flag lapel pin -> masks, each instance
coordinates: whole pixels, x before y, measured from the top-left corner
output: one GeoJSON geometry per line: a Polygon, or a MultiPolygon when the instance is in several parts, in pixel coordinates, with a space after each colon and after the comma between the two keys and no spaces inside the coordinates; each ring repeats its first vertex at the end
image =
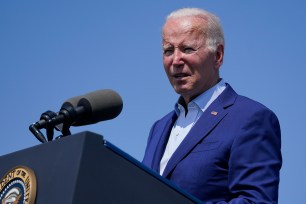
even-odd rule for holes
{"type": "Polygon", "coordinates": [[[219,113],[215,111],[212,111],[211,114],[215,116],[219,113]]]}

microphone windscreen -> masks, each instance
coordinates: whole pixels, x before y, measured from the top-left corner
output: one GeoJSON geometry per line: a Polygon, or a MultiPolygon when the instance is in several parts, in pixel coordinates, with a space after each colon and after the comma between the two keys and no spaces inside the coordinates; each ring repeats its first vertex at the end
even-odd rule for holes
{"type": "MultiPolygon", "coordinates": [[[[81,106],[85,108],[85,112],[84,116],[79,118],[74,124],[73,122],[73,126],[78,126],[91,124],[103,121],[112,119],[116,117],[121,113],[123,106],[122,98],[121,98],[119,94],[114,91],[109,89],[104,89],[106,90],[99,90],[83,95],[79,101],[78,100],[77,107],[81,106]]],[[[72,105],[75,100],[71,100],[70,102],[72,105]]]]}
{"type": "Polygon", "coordinates": [[[71,106],[69,107],[76,108],[81,98],[82,100],[83,96],[83,95],[79,96],[78,96],[67,99],[62,105],[62,107],[71,106]]]}

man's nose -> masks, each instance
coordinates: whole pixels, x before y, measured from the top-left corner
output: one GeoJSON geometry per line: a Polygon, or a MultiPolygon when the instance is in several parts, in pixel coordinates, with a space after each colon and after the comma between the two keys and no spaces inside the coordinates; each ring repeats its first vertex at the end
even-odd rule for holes
{"type": "Polygon", "coordinates": [[[179,49],[175,49],[175,50],[173,54],[173,65],[181,65],[183,63],[182,58],[182,53],[179,49]]]}

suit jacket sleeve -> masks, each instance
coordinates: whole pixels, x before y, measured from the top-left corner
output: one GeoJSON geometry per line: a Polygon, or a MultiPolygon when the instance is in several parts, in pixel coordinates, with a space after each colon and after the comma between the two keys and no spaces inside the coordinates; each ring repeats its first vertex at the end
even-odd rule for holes
{"type": "Polygon", "coordinates": [[[231,148],[231,154],[229,160],[229,190],[234,198],[228,202],[218,202],[218,204],[223,204],[227,203],[234,204],[261,203],[277,203],[278,197],[279,171],[282,161],[280,148],[281,148],[281,137],[279,122],[273,112],[265,110],[257,112],[241,127],[241,131],[234,141],[231,148]]]}

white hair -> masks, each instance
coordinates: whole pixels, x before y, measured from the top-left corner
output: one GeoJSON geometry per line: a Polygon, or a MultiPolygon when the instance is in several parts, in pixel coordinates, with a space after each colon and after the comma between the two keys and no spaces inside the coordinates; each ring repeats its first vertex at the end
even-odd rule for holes
{"type": "Polygon", "coordinates": [[[192,16],[201,18],[205,20],[205,24],[203,24],[202,28],[201,28],[204,32],[206,39],[206,45],[208,49],[212,52],[216,52],[218,45],[222,44],[224,47],[225,43],[223,31],[223,30],[220,23],[219,18],[215,15],[207,11],[197,8],[184,8],[174,11],[167,16],[166,20],[179,18],[183,17],[192,16]]]}

